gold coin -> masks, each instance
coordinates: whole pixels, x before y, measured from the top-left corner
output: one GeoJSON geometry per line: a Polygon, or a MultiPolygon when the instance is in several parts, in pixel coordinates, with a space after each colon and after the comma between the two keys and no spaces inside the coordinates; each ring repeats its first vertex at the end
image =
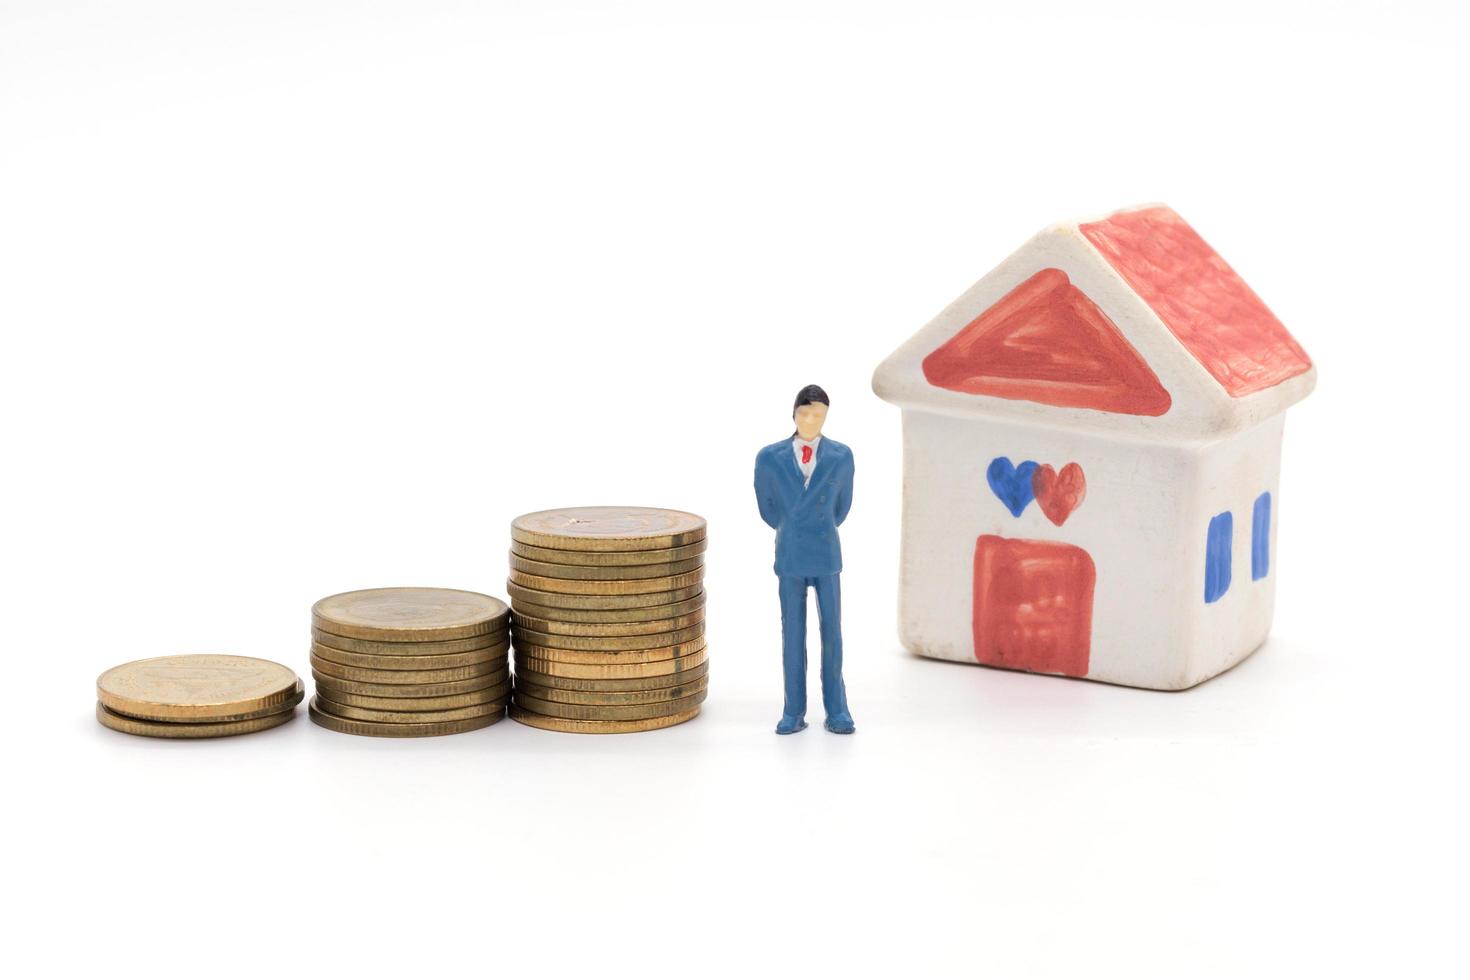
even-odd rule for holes
{"type": "Polygon", "coordinates": [[[152,658],[128,663],[106,670],[96,681],[98,700],[112,711],[131,717],[175,721],[210,721],[284,707],[294,694],[299,679],[292,669],[268,660],[228,655],[197,654],[152,658]]]}
{"type": "Polygon", "coordinates": [[[554,549],[596,551],[627,551],[681,547],[706,539],[706,523],[703,518],[685,512],[655,508],[602,506],[555,509],[523,515],[512,521],[511,536],[514,541],[533,546],[554,549]]]}
{"type": "Polygon", "coordinates": [[[313,641],[332,648],[357,654],[380,656],[441,656],[475,651],[495,646],[506,641],[508,635],[506,629],[491,633],[452,640],[434,641],[409,641],[365,640],[341,636],[313,627],[312,632],[313,641]]]}
{"type": "Polygon", "coordinates": [[[566,663],[601,664],[626,664],[647,663],[672,659],[697,652],[705,648],[706,640],[702,635],[693,637],[683,642],[657,647],[633,650],[587,650],[562,647],[547,647],[527,642],[517,642],[515,649],[517,660],[522,661],[529,658],[566,663]]]}
{"type": "Polygon", "coordinates": [[[583,705],[537,699],[523,692],[517,692],[512,703],[524,710],[547,716],[570,719],[611,721],[616,720],[637,720],[677,714],[702,704],[707,694],[702,691],[681,699],[669,702],[633,705],[583,705]]]}
{"type": "Polygon", "coordinates": [[[507,588],[513,600],[543,607],[588,610],[630,610],[656,607],[684,601],[703,594],[703,584],[685,588],[655,593],[618,595],[582,595],[552,592],[522,586],[513,581],[507,581],[507,588]]]}
{"type": "Polygon", "coordinates": [[[512,703],[509,710],[511,718],[528,726],[567,733],[590,734],[612,734],[642,732],[675,726],[694,718],[701,710],[698,706],[680,713],[649,719],[614,721],[596,721],[559,718],[528,712],[512,703]]]}
{"type": "Polygon", "coordinates": [[[703,568],[677,575],[645,579],[608,581],[583,579],[563,579],[529,574],[513,569],[510,573],[510,581],[522,587],[560,594],[597,596],[662,593],[701,585],[703,577],[703,568]]]}
{"type": "MultiPolygon", "coordinates": [[[[199,723],[214,723],[247,721],[271,715],[294,708],[304,699],[305,691],[304,684],[298,678],[288,699],[281,704],[244,712],[210,717],[206,719],[199,719],[199,723]]],[[[145,714],[129,715],[124,712],[113,712],[139,720],[178,723],[178,719],[156,714],[145,714]]]]}
{"type": "Polygon", "coordinates": [[[546,647],[524,643],[515,646],[515,658],[518,663],[524,663],[530,660],[541,660],[560,663],[595,665],[644,664],[666,661],[688,656],[707,649],[707,637],[699,636],[683,643],[639,650],[610,651],[606,650],[580,650],[546,647]]]}
{"type": "Polygon", "coordinates": [[[648,677],[618,678],[588,678],[555,676],[531,670],[518,663],[515,674],[515,683],[572,692],[591,693],[644,692],[689,684],[708,678],[708,661],[695,667],[673,673],[648,677]]]}
{"type": "Polygon", "coordinates": [[[318,688],[329,688],[341,692],[378,697],[428,698],[462,694],[495,686],[503,682],[509,674],[506,668],[502,668],[495,673],[453,682],[422,684],[384,684],[354,681],[321,674],[315,670],[311,671],[318,688]]]}
{"type": "Polygon", "coordinates": [[[514,624],[520,631],[562,636],[599,637],[621,637],[644,636],[673,632],[704,624],[705,612],[701,609],[694,612],[673,618],[645,622],[623,623],[598,623],[568,622],[529,616],[518,612],[514,614],[514,624]]]}
{"type": "Polygon", "coordinates": [[[427,670],[407,670],[359,668],[337,664],[322,658],[314,650],[310,655],[310,663],[315,672],[337,679],[387,685],[404,684],[436,684],[471,679],[491,674],[505,668],[506,658],[502,657],[466,666],[427,670]]]}
{"type": "Polygon", "coordinates": [[[708,636],[696,636],[679,644],[671,644],[664,646],[647,646],[643,649],[570,649],[565,646],[543,646],[529,642],[520,642],[514,646],[517,661],[522,661],[529,657],[533,660],[553,660],[563,664],[650,664],[657,660],[671,660],[700,652],[709,641],[708,636]]]}
{"type": "Polygon", "coordinates": [[[614,566],[656,564],[682,561],[697,557],[705,553],[707,541],[702,540],[677,548],[626,551],[585,551],[539,547],[512,541],[512,553],[521,557],[543,562],[565,565],[614,566]]]}
{"type": "Polygon", "coordinates": [[[311,645],[311,654],[331,663],[349,667],[379,670],[403,670],[412,671],[437,670],[470,666],[503,658],[509,649],[508,641],[497,645],[455,654],[412,656],[397,656],[357,653],[341,650],[316,642],[311,645]]]}
{"type": "Polygon", "coordinates": [[[705,634],[705,624],[700,622],[683,629],[663,633],[627,636],[586,636],[546,633],[534,630],[518,629],[513,633],[515,649],[519,650],[534,647],[541,647],[550,649],[616,652],[657,649],[692,642],[705,634]]]}
{"type": "Polygon", "coordinates": [[[460,694],[418,698],[400,697],[381,697],[358,694],[341,690],[322,683],[316,684],[316,694],[325,700],[348,706],[386,711],[443,711],[475,706],[508,699],[512,689],[510,679],[507,677],[493,686],[460,694]]]}
{"type": "Polygon", "coordinates": [[[394,724],[413,724],[461,721],[493,714],[503,714],[505,709],[505,699],[458,708],[426,711],[413,711],[370,709],[334,702],[327,698],[319,691],[315,697],[320,710],[341,719],[394,724]]]}
{"type": "Polygon", "coordinates": [[[686,684],[639,691],[576,691],[533,684],[517,676],[515,691],[539,699],[577,705],[631,705],[673,701],[707,690],[708,680],[707,675],[686,684]]]}
{"type": "Polygon", "coordinates": [[[510,567],[516,571],[530,575],[576,580],[634,581],[679,575],[703,569],[703,557],[677,562],[629,566],[560,565],[521,557],[512,552],[509,557],[510,567]]]}
{"type": "Polygon", "coordinates": [[[333,715],[319,707],[317,699],[313,698],[309,705],[309,715],[312,721],[322,727],[341,733],[363,736],[382,737],[428,737],[463,733],[487,727],[502,719],[504,712],[496,712],[457,721],[441,721],[422,723],[382,723],[343,718],[333,715]]]}
{"type": "Polygon", "coordinates": [[[558,677],[586,679],[615,679],[644,678],[672,674],[706,663],[707,651],[701,650],[688,656],[646,663],[607,663],[591,664],[562,662],[518,656],[517,665],[531,672],[558,677]]]}
{"type": "Polygon", "coordinates": [[[691,598],[663,605],[626,609],[578,609],[540,605],[528,602],[518,601],[514,604],[512,620],[521,615],[528,617],[567,623],[598,624],[638,624],[669,619],[703,611],[705,607],[705,597],[702,591],[691,598]]]}
{"type": "Polygon", "coordinates": [[[294,706],[269,714],[246,720],[223,722],[201,722],[157,721],[131,717],[112,711],[99,701],[96,705],[96,718],[104,727],[132,735],[166,738],[189,739],[222,737],[253,733],[266,730],[286,723],[295,715],[294,706]]]}
{"type": "Polygon", "coordinates": [[[453,589],[400,587],[362,590],[338,594],[319,600],[312,608],[313,627],[336,635],[369,640],[448,640],[501,632],[508,617],[508,608],[499,600],[483,594],[453,589]]]}

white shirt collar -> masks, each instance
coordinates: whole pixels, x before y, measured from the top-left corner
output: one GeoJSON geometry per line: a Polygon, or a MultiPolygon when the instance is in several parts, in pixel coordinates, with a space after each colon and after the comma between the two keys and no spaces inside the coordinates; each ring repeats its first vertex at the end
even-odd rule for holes
{"type": "Polygon", "coordinates": [[[803,478],[804,486],[808,486],[814,473],[817,455],[817,451],[821,438],[820,434],[810,441],[802,439],[799,435],[794,437],[792,441],[794,457],[803,478]],[[810,459],[803,460],[803,448],[811,448],[810,459]]]}

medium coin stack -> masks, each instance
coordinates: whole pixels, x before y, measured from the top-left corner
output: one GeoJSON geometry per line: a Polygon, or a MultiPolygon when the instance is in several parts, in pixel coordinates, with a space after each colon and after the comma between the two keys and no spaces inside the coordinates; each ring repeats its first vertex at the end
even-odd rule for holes
{"type": "Polygon", "coordinates": [[[508,663],[509,610],[502,601],[480,593],[434,588],[386,588],[348,592],[324,598],[313,605],[311,663],[316,693],[309,706],[310,718],[322,727],[354,735],[393,737],[435,736],[465,732],[489,726],[503,717],[511,688],[508,663]]]}
{"type": "Polygon", "coordinates": [[[304,687],[294,672],[281,664],[261,659],[224,655],[201,654],[162,657],[131,662],[107,670],[97,680],[96,718],[104,727],[135,735],[166,738],[214,738],[262,731],[289,722],[304,695],[304,687]]]}
{"type": "Polygon", "coordinates": [[[522,516],[512,522],[509,590],[512,600],[515,688],[510,713],[513,719],[534,727],[574,733],[623,733],[666,728],[694,718],[705,698],[707,686],[703,576],[707,526],[703,518],[680,511],[631,507],[587,507],[544,511],[522,516]]]}

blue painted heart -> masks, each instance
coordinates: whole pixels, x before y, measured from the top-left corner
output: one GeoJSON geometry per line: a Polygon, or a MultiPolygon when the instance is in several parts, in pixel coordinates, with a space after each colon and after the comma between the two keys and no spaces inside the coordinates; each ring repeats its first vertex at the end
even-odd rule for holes
{"type": "Polygon", "coordinates": [[[1033,475],[1039,464],[1034,461],[1025,461],[1018,465],[1013,464],[1009,458],[1002,456],[992,460],[987,469],[987,480],[991,489],[1013,516],[1019,517],[1034,498],[1033,475]]]}

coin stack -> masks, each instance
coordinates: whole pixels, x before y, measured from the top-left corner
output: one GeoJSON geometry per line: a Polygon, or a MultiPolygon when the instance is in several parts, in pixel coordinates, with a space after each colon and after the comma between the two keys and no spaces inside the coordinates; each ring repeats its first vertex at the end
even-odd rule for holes
{"type": "Polygon", "coordinates": [[[707,693],[707,669],[703,580],[706,522],[696,515],[672,510],[630,507],[590,507],[544,511],[522,516],[512,522],[509,590],[512,600],[515,689],[510,712],[512,719],[535,727],[575,733],[623,733],[670,727],[695,717],[707,693]]]}
{"type": "Polygon", "coordinates": [[[199,654],[155,658],[131,662],[110,669],[97,678],[96,718],[108,728],[134,735],[168,738],[211,738],[263,731],[290,721],[305,692],[298,675],[281,664],[254,658],[223,655],[199,654]]]}
{"type": "Polygon", "coordinates": [[[383,588],[344,593],[324,598],[312,607],[311,667],[317,691],[308,708],[311,719],[320,726],[348,734],[393,737],[433,736],[460,733],[486,727],[503,718],[510,691],[508,660],[509,609],[502,601],[479,593],[433,588],[383,588]]]}

